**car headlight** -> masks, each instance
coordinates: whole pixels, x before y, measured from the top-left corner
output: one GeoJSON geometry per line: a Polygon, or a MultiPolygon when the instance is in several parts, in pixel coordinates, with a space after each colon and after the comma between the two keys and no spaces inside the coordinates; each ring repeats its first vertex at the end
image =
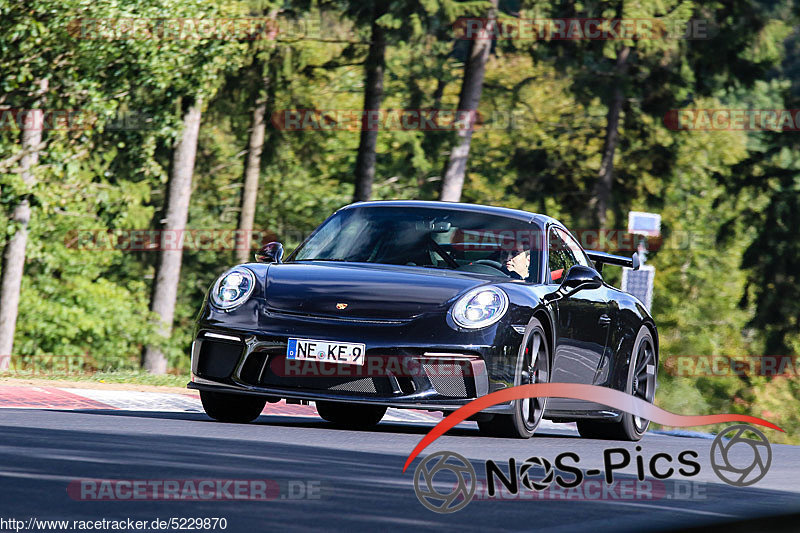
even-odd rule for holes
{"type": "Polygon", "coordinates": [[[249,269],[242,267],[234,267],[222,275],[215,283],[212,290],[210,299],[214,306],[224,310],[229,310],[239,306],[245,302],[251,295],[255,286],[255,276],[249,269]]]}
{"type": "Polygon", "coordinates": [[[479,287],[468,292],[459,299],[453,306],[451,310],[453,320],[460,327],[472,329],[482,328],[495,323],[500,320],[508,308],[508,298],[505,292],[496,287],[479,287]]]}

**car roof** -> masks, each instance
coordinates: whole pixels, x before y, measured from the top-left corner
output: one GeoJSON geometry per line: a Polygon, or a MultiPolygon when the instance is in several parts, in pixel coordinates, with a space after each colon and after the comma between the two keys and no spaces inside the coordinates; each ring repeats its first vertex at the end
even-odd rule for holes
{"type": "Polygon", "coordinates": [[[549,222],[551,222],[561,225],[557,220],[545,215],[504,207],[489,206],[477,204],[437,201],[405,200],[386,200],[382,201],[377,201],[357,202],[344,207],[341,209],[348,209],[362,207],[413,207],[444,208],[453,210],[474,212],[506,217],[533,223],[543,227],[549,222]]]}

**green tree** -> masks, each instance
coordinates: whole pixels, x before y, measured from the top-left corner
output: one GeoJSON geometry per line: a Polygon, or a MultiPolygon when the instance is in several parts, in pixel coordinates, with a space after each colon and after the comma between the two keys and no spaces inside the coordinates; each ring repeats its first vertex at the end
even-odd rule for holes
{"type": "Polygon", "coordinates": [[[457,110],[461,116],[460,120],[463,125],[457,132],[457,140],[450,153],[442,178],[440,200],[445,201],[451,201],[455,202],[460,201],[475,122],[475,114],[478,108],[482,92],[486,66],[492,46],[493,41],[492,36],[495,31],[498,1],[492,0],[489,8],[486,13],[486,22],[482,30],[486,35],[472,36],[467,57],[464,63],[464,70],[463,77],[457,110]]]}

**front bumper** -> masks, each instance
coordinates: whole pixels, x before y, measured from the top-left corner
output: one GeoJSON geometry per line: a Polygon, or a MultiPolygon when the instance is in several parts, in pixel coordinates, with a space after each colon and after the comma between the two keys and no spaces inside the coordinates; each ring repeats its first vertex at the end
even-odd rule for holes
{"type": "MultiPolygon", "coordinates": [[[[476,398],[506,386],[491,379],[487,361],[495,349],[491,346],[460,346],[446,345],[430,346],[410,345],[401,347],[368,343],[364,366],[286,360],[286,344],[291,335],[223,328],[220,324],[200,324],[192,347],[192,381],[188,386],[193,389],[268,397],[272,400],[283,399],[314,401],[333,401],[441,411],[452,411],[476,398]]],[[[510,404],[502,404],[485,411],[495,413],[508,413],[510,404]]]]}

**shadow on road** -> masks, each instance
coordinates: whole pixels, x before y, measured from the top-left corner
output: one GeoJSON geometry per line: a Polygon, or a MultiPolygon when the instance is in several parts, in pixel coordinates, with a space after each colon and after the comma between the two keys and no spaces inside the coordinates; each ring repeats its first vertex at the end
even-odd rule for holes
{"type": "MultiPolygon", "coordinates": [[[[419,422],[384,421],[372,428],[355,430],[341,427],[320,419],[304,417],[272,415],[261,415],[257,420],[248,424],[236,424],[236,426],[277,426],[291,428],[312,428],[327,429],[333,431],[352,431],[372,433],[392,433],[425,435],[434,425],[429,423],[419,422]]],[[[220,424],[203,413],[160,411],[142,411],[90,409],[83,410],[55,410],[66,413],[75,412],[85,414],[127,417],[178,420],[189,420],[220,424]]],[[[447,436],[474,437],[493,440],[497,438],[483,435],[475,428],[459,426],[448,432],[447,436]]],[[[571,439],[581,438],[571,432],[554,430],[540,429],[533,438],[552,437],[571,439]]]]}

